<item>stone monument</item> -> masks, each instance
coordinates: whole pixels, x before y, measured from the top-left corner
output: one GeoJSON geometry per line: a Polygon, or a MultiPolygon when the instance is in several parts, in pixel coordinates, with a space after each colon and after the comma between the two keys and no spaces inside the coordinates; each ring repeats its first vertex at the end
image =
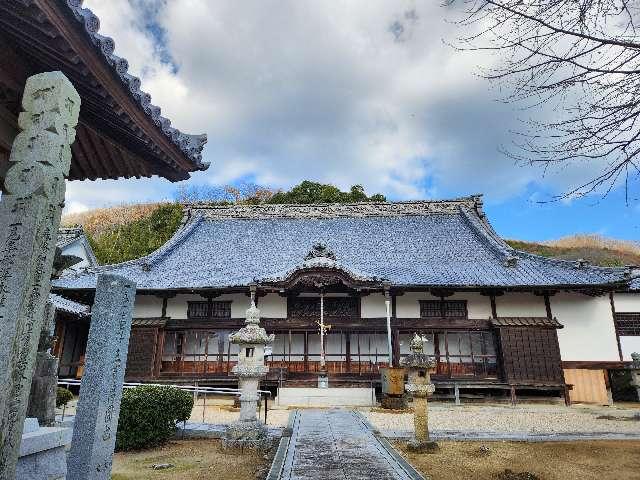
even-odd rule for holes
{"type": "Polygon", "coordinates": [[[45,307],[44,323],[40,335],[34,373],[32,380],[27,413],[28,417],[37,418],[40,426],[49,427],[55,426],[55,419],[56,397],[58,374],[58,359],[50,353],[55,341],[54,335],[55,323],[55,308],[49,299],[45,307]]]}
{"type": "Polygon", "coordinates": [[[423,338],[416,333],[411,341],[410,347],[412,353],[403,359],[402,364],[408,368],[408,381],[406,385],[406,391],[413,396],[414,420],[414,438],[408,442],[407,446],[410,450],[420,452],[432,452],[438,449],[437,443],[430,441],[428,423],[428,398],[435,390],[435,386],[431,383],[430,376],[435,367],[435,360],[431,357],[423,352],[423,338]]]}
{"type": "Polygon", "coordinates": [[[232,370],[238,377],[239,388],[241,392],[240,401],[241,406],[239,421],[230,425],[227,429],[223,443],[228,448],[239,448],[264,449],[270,446],[266,426],[258,419],[257,410],[259,398],[258,391],[259,381],[267,374],[268,369],[264,361],[264,347],[274,341],[274,334],[268,335],[264,328],[260,327],[260,313],[252,298],[251,306],[246,312],[246,326],[237,332],[230,335],[230,342],[239,346],[238,364],[232,370]]]}
{"type": "Polygon", "coordinates": [[[50,285],[58,229],[65,197],[65,178],[69,172],[71,160],[71,145],[74,141],[80,106],[80,97],[67,78],[60,72],[46,72],[27,78],[22,101],[23,110],[18,119],[19,132],[14,141],[4,182],[5,191],[0,202],[0,372],[0,480],[14,480],[36,356],[50,285]]]}
{"type": "Polygon", "coordinates": [[[630,367],[631,371],[631,384],[636,388],[637,398],[640,402],[640,353],[635,352],[631,354],[632,362],[630,367]]]}
{"type": "Polygon", "coordinates": [[[98,276],[96,288],[96,297],[92,311],[92,319],[87,344],[85,372],[82,378],[79,400],[74,425],[72,443],[68,459],[68,480],[109,480],[111,476],[112,460],[114,451],[131,326],[136,287],[134,283],[126,279],[113,275],[103,274],[98,276]]]}

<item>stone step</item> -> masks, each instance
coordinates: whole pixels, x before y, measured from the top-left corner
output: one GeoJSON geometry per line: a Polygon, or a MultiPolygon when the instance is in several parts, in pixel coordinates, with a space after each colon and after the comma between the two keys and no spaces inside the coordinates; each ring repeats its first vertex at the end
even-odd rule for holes
{"type": "Polygon", "coordinates": [[[275,400],[276,405],[281,406],[320,407],[357,406],[373,406],[376,404],[375,393],[375,388],[295,388],[286,387],[278,389],[278,394],[275,400]]]}

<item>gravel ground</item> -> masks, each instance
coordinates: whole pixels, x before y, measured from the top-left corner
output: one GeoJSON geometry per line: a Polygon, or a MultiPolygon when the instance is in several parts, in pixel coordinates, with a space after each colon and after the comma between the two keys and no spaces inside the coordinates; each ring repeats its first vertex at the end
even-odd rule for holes
{"type": "MultiPolygon", "coordinates": [[[[230,409],[227,407],[207,406],[203,422],[203,408],[200,406],[195,406],[189,421],[201,423],[222,424],[229,424],[239,419],[239,409],[230,409]]],[[[286,427],[291,410],[273,410],[269,409],[267,417],[267,424],[271,426],[280,427],[286,427]]],[[[264,411],[260,411],[260,418],[264,420],[264,411]]]]}
{"type": "MultiPolygon", "coordinates": [[[[640,416],[640,405],[604,407],[577,405],[568,408],[560,405],[535,405],[521,404],[515,407],[500,405],[468,405],[456,406],[446,403],[432,402],[429,406],[429,428],[433,431],[484,432],[526,432],[534,434],[571,433],[625,433],[640,434],[640,420],[631,420],[635,416],[640,416]],[[603,416],[608,418],[596,418],[603,416]]],[[[362,412],[374,426],[382,431],[404,432],[413,430],[413,417],[411,413],[387,413],[379,409],[371,409],[361,408],[362,412]]],[[[202,405],[195,405],[190,421],[199,423],[228,424],[239,419],[239,410],[219,401],[217,405],[207,405],[203,422],[202,405]]],[[[268,413],[268,425],[276,427],[285,427],[291,411],[284,409],[270,409],[268,413]]],[[[66,415],[74,415],[76,401],[73,401],[66,410],[66,415]]],[[[260,417],[264,419],[264,411],[260,411],[260,417]]]]}
{"type": "MultiPolygon", "coordinates": [[[[538,405],[500,406],[457,406],[433,403],[429,408],[429,426],[432,431],[488,432],[526,432],[539,434],[576,432],[581,433],[629,433],[640,434],[640,420],[632,418],[640,413],[640,409],[634,408],[574,406],[568,408],[563,406],[538,405]],[[598,419],[597,417],[607,415],[614,419],[598,419]]],[[[413,429],[413,416],[409,413],[383,413],[376,409],[373,411],[363,412],[374,426],[382,431],[409,431],[413,429]]]]}

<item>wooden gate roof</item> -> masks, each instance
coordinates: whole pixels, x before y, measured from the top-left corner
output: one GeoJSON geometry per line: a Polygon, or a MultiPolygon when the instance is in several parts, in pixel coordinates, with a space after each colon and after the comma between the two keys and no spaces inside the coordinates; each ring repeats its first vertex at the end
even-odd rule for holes
{"type": "MultiPolygon", "coordinates": [[[[189,135],[173,127],[170,120],[162,116],[160,108],[152,104],[150,95],[142,90],[140,79],[128,73],[128,61],[114,54],[115,44],[114,40],[99,33],[99,18],[88,9],[82,7],[82,0],[0,0],[0,119],[15,124],[16,129],[23,87],[28,76],[45,71],[62,71],[71,81],[81,96],[82,104],[76,140],[72,147],[73,156],[70,179],[108,179],[159,176],[175,181],[189,178],[189,173],[207,168],[208,164],[202,162],[202,150],[207,140],[206,135],[189,135]]],[[[0,132],[0,177],[6,165],[7,154],[10,149],[10,140],[0,132]]]]}

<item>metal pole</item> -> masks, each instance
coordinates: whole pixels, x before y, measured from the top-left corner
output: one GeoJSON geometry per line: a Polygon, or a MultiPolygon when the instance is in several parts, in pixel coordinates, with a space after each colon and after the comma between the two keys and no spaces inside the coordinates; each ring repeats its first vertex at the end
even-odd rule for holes
{"type": "Polygon", "coordinates": [[[324,295],[322,291],[320,294],[320,326],[321,360],[321,370],[324,371],[325,365],[325,359],[324,336],[324,295]]]}
{"type": "Polygon", "coordinates": [[[388,365],[390,369],[393,365],[393,353],[392,344],[391,321],[391,316],[390,299],[388,289],[385,293],[386,318],[387,331],[388,349],[388,365]]]}

